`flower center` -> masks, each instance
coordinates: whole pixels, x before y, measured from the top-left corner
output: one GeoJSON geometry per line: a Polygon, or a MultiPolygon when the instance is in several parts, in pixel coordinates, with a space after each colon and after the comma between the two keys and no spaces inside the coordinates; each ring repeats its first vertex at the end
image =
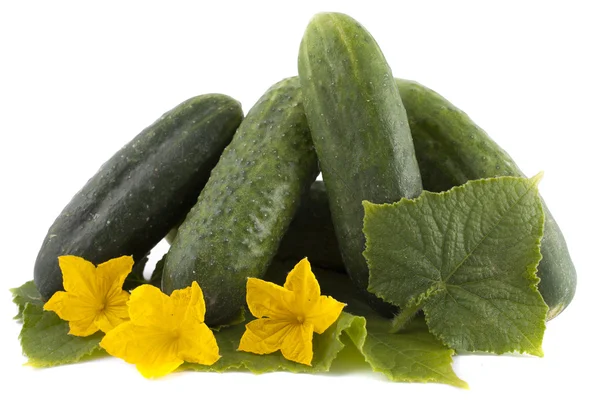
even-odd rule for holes
{"type": "Polygon", "coordinates": [[[295,318],[297,318],[298,323],[302,324],[303,322],[304,324],[305,318],[303,315],[299,315],[295,318]]]}
{"type": "Polygon", "coordinates": [[[170,335],[171,341],[176,342],[177,342],[180,340],[182,333],[181,334],[181,329],[177,328],[178,329],[173,329],[170,333],[170,335]]]}

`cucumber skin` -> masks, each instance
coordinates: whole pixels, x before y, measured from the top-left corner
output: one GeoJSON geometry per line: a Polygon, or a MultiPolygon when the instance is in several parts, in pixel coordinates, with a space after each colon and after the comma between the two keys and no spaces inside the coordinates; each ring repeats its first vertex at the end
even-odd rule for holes
{"type": "MultiPolygon", "coordinates": [[[[335,235],[325,186],[323,181],[315,181],[310,188],[308,194],[304,196],[300,206],[281,242],[275,259],[280,262],[287,262],[291,260],[297,262],[306,257],[312,263],[316,264],[325,269],[333,270],[345,273],[345,269],[335,235]]],[[[172,244],[179,229],[175,227],[164,237],[168,243],[172,244]]]]}
{"type": "MultiPolygon", "coordinates": [[[[396,80],[406,106],[418,160],[422,173],[424,188],[433,191],[445,191],[455,186],[464,184],[469,180],[499,176],[512,176],[525,177],[513,159],[463,112],[437,93],[415,82],[402,80],[396,80]]],[[[543,201],[545,217],[544,234],[541,245],[542,259],[538,267],[538,276],[540,280],[538,288],[549,308],[547,319],[552,319],[562,312],[572,300],[576,291],[577,277],[574,265],[570,257],[567,245],[561,230],[543,201]]]]}
{"type": "MultiPolygon", "coordinates": [[[[310,188],[308,194],[304,196],[295,216],[282,240],[275,258],[282,263],[291,260],[297,262],[306,257],[312,263],[319,264],[322,268],[344,272],[345,270],[335,235],[330,211],[328,198],[323,181],[315,181],[310,188]]],[[[178,231],[178,227],[174,227],[165,237],[167,243],[172,244],[178,231]]]]}
{"type": "Polygon", "coordinates": [[[335,230],[347,271],[353,282],[367,297],[372,306],[384,314],[391,315],[393,308],[367,291],[369,271],[364,256],[365,238],[362,231],[364,213],[362,201],[367,200],[376,203],[385,203],[418,196],[422,190],[421,180],[405,110],[390,68],[374,39],[358,22],[346,15],[335,13],[323,13],[315,16],[309,24],[301,42],[298,65],[306,112],[328,196],[335,230]]]}
{"type": "MultiPolygon", "coordinates": [[[[524,176],[512,158],[464,113],[435,92],[415,82],[396,79],[406,108],[425,189],[434,192],[446,191],[469,180],[498,176],[524,176]]],[[[543,258],[538,267],[539,289],[549,308],[547,320],[554,318],[567,307],[575,294],[577,277],[575,268],[571,260],[566,242],[559,227],[544,202],[545,222],[544,236],[541,247],[543,258]]],[[[289,252],[302,249],[302,255],[316,258],[313,265],[343,272],[343,262],[332,255],[330,260],[320,263],[319,252],[335,252],[339,244],[326,230],[332,225],[326,223],[327,215],[321,215],[319,221],[305,222],[298,226],[293,222],[286,238],[291,241],[306,240],[301,246],[288,248],[289,252]]],[[[309,202],[318,206],[302,208],[321,212],[327,209],[327,203],[322,194],[315,192],[309,196],[309,202]]],[[[299,259],[299,256],[287,255],[287,258],[299,259]]]]}
{"type": "Polygon", "coordinates": [[[318,165],[302,104],[301,92],[297,78],[290,78],[275,84],[256,103],[240,126],[231,143],[225,150],[196,203],[180,227],[167,255],[164,268],[162,287],[167,294],[190,285],[195,280],[202,287],[207,309],[205,320],[208,325],[226,324],[245,304],[246,279],[263,277],[304,195],[318,174],[318,165]]]}
{"type": "Polygon", "coordinates": [[[293,260],[297,262],[306,257],[311,263],[318,264],[322,268],[339,271],[345,273],[344,267],[331,218],[328,196],[323,181],[315,181],[311,187],[309,193],[303,200],[291,224],[280,245],[276,258],[280,261],[293,260]]]}
{"type": "Polygon", "coordinates": [[[124,255],[133,255],[136,262],[145,256],[190,209],[223,150],[230,141],[243,116],[240,104],[228,96],[217,94],[209,94],[191,98],[166,113],[150,126],[145,129],[107,161],[73,198],[63,210],[50,228],[38,254],[34,268],[34,281],[42,297],[47,301],[56,291],[63,290],[62,277],[57,258],[61,255],[78,255],[96,264],[124,255]]]}

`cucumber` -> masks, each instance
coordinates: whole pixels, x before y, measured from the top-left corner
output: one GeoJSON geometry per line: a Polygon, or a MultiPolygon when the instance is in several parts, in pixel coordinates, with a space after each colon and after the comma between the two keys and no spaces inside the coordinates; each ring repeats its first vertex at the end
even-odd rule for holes
{"type": "Polygon", "coordinates": [[[308,195],[303,200],[289,228],[282,241],[276,256],[279,261],[293,260],[297,262],[303,258],[307,257],[311,263],[319,264],[323,268],[345,272],[331,217],[328,198],[323,181],[315,181],[311,187],[308,195]]]}
{"type": "Polygon", "coordinates": [[[144,257],[187,212],[207,180],[222,151],[230,141],[243,116],[240,104],[228,96],[215,94],[193,97],[166,113],[153,124],[144,130],[106,162],[65,207],[50,228],[38,254],[34,269],[34,281],[42,297],[47,300],[56,292],[63,289],[62,280],[57,257],[66,254],[80,256],[96,264],[124,255],[132,255],[136,262],[144,257]]]}
{"type": "MultiPolygon", "coordinates": [[[[415,82],[402,80],[397,81],[408,115],[418,160],[422,173],[424,188],[433,191],[443,191],[464,183],[469,180],[499,176],[524,176],[514,160],[463,112],[435,92],[415,82]]],[[[547,319],[552,319],[562,312],[571,301],[575,293],[577,278],[575,267],[570,257],[566,242],[558,225],[544,202],[545,221],[544,234],[541,247],[543,257],[538,267],[538,276],[540,280],[538,288],[549,308],[547,319]]]]}
{"type": "MultiPolygon", "coordinates": [[[[469,180],[498,176],[524,176],[512,158],[464,113],[435,92],[415,82],[396,79],[407,112],[417,157],[425,189],[433,192],[446,191],[469,180]]],[[[549,308],[547,319],[552,319],[562,312],[571,301],[576,290],[577,276],[564,237],[546,205],[544,204],[546,219],[541,249],[543,258],[538,267],[539,289],[549,308]]],[[[337,240],[327,231],[332,224],[327,223],[327,214],[320,214],[317,221],[301,221],[297,227],[293,221],[285,238],[294,241],[304,241],[296,256],[288,254],[286,258],[299,259],[303,256],[313,257],[315,266],[342,271],[343,263],[333,254],[324,262],[318,255],[322,252],[334,252],[338,247],[337,240]]],[[[304,208],[317,212],[325,212],[328,202],[319,191],[311,193],[308,199],[313,206],[304,208]]]]}
{"type": "Polygon", "coordinates": [[[365,238],[362,231],[364,213],[362,201],[367,200],[376,203],[394,202],[404,197],[413,199],[422,192],[421,179],[404,107],[389,66],[374,39],[359,23],[347,15],[336,13],[323,13],[315,16],[309,24],[301,42],[298,65],[306,113],[330,203],[332,218],[345,267],[351,279],[376,309],[384,314],[391,315],[393,309],[367,291],[369,271],[362,253],[365,247],[365,238]]]}
{"type": "Polygon", "coordinates": [[[304,195],[318,174],[318,165],[302,104],[302,97],[298,79],[290,78],[277,83],[264,94],[250,111],[221,157],[196,203],[180,227],[166,257],[163,273],[162,288],[167,293],[190,285],[195,279],[203,289],[207,312],[205,318],[208,325],[225,324],[238,313],[245,303],[246,278],[251,277],[262,278],[266,271],[304,195]]]}
{"type": "MultiPolygon", "coordinates": [[[[297,262],[306,257],[312,263],[319,264],[320,267],[345,273],[345,269],[336,239],[330,212],[328,198],[323,181],[315,181],[312,185],[308,194],[304,197],[296,214],[282,240],[275,258],[280,261],[293,261],[297,262]]],[[[172,244],[178,231],[179,224],[170,231],[165,238],[168,243],[172,244]]]]}
{"type": "MultiPolygon", "coordinates": [[[[309,192],[303,199],[299,208],[281,242],[276,257],[279,261],[287,261],[292,260],[297,262],[306,257],[313,263],[317,263],[323,268],[344,272],[345,271],[331,219],[328,198],[323,181],[315,181],[312,185],[309,192]]],[[[169,232],[165,238],[168,243],[172,244],[178,231],[179,224],[169,232]]]]}

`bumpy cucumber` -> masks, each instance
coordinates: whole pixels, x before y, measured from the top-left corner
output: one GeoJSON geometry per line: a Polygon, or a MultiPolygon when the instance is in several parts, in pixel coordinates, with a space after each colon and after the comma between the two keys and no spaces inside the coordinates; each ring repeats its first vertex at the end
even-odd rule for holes
{"type": "MultiPolygon", "coordinates": [[[[464,183],[469,180],[499,176],[524,176],[512,158],[464,113],[437,93],[415,82],[402,80],[397,81],[407,112],[425,188],[432,191],[443,191],[464,183]]],[[[539,290],[549,308],[547,319],[555,317],[570,303],[575,293],[577,277],[565,240],[556,222],[544,203],[545,220],[544,235],[541,247],[543,258],[538,266],[539,290]]]]}
{"type": "Polygon", "coordinates": [[[245,287],[247,277],[261,278],[266,271],[305,193],[318,174],[318,165],[302,104],[301,92],[297,78],[290,78],[277,83],[265,93],[250,111],[214,169],[196,204],[181,225],[165,260],[162,287],[166,293],[188,286],[195,280],[203,289],[207,309],[206,322],[212,325],[225,323],[239,312],[245,301],[245,287]]]}
{"type": "Polygon", "coordinates": [[[383,302],[367,292],[369,271],[363,255],[365,240],[362,230],[364,213],[361,201],[368,200],[375,203],[394,202],[404,197],[413,198],[422,192],[421,180],[404,106],[390,69],[381,51],[373,38],[357,21],[346,15],[335,13],[323,13],[315,16],[308,26],[301,43],[298,66],[307,117],[329,199],[333,222],[346,268],[353,282],[379,311],[391,311],[383,302]]]}
{"type": "MultiPolygon", "coordinates": [[[[281,242],[276,257],[279,261],[291,260],[296,262],[307,257],[311,263],[319,264],[322,268],[345,272],[344,267],[332,224],[328,198],[323,181],[315,181],[312,185],[309,192],[303,199],[299,208],[281,242]]],[[[165,238],[170,245],[177,235],[178,228],[174,227],[165,238]]]]}
{"type": "Polygon", "coordinates": [[[206,182],[222,151],[231,140],[243,117],[240,104],[226,95],[209,94],[189,99],[165,114],[153,124],[144,130],[108,160],[73,198],[51,226],[39,252],[34,269],[34,280],[41,295],[47,299],[63,287],[57,257],[63,255],[77,255],[97,264],[122,255],[132,255],[136,261],[144,257],[187,212],[193,205],[196,197],[206,182]]]}

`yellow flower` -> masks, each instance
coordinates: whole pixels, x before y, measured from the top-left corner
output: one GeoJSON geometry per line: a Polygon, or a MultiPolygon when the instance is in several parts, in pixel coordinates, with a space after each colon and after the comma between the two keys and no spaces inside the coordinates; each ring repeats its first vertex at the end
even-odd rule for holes
{"type": "Polygon", "coordinates": [[[331,297],[321,295],[319,285],[311,270],[309,261],[305,258],[299,262],[289,274],[283,287],[255,278],[249,278],[247,282],[247,303],[252,314],[257,318],[246,325],[246,330],[241,339],[238,350],[259,354],[268,354],[280,350],[286,359],[304,364],[311,365],[313,354],[312,346],[313,332],[321,334],[338,319],[345,304],[339,302],[331,297]]]}
{"type": "Polygon", "coordinates": [[[140,286],[133,290],[128,304],[131,321],[124,323],[107,334],[99,344],[110,354],[135,365],[143,376],[150,378],[163,376],[173,371],[185,361],[207,365],[211,365],[219,359],[219,350],[214,335],[204,322],[205,306],[202,291],[197,283],[193,282],[191,287],[174,291],[169,298],[157,288],[148,284],[140,286]]]}
{"type": "Polygon", "coordinates": [[[77,336],[88,336],[100,330],[106,333],[128,319],[126,303],[130,294],[122,289],[123,282],[131,270],[134,262],[131,256],[124,256],[104,262],[96,267],[90,262],[76,256],[59,256],[58,260],[63,277],[63,283],[65,290],[56,292],[44,306],[45,310],[54,311],[60,318],[69,322],[70,334],[77,336]]]}

